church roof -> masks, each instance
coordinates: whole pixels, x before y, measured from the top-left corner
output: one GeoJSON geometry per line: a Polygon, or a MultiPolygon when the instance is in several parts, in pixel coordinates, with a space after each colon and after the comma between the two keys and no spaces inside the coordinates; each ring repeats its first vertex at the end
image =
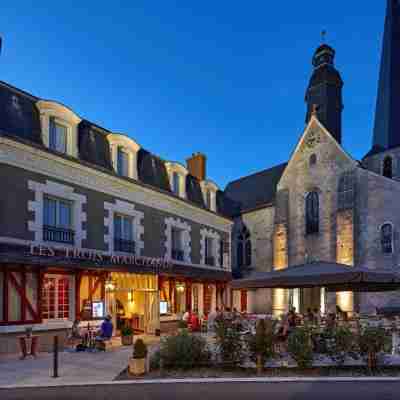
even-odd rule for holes
{"type": "Polygon", "coordinates": [[[225,204],[231,206],[227,211],[230,216],[236,216],[244,212],[252,210],[262,206],[268,205],[274,202],[275,198],[277,185],[286,167],[287,163],[284,163],[231,182],[227,185],[224,191],[225,199],[225,204]]]}
{"type": "Polygon", "coordinates": [[[388,0],[382,51],[378,92],[375,117],[375,122],[373,140],[373,147],[379,146],[384,149],[392,148],[400,145],[400,114],[398,110],[400,107],[400,0],[388,0]]]}

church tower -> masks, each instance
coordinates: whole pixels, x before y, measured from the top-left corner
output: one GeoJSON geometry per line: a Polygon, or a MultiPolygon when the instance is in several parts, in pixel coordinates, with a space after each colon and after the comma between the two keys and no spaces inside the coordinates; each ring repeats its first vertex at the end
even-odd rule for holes
{"type": "Polygon", "coordinates": [[[373,141],[373,150],[377,152],[400,146],[400,114],[399,110],[400,104],[400,6],[400,0],[388,0],[384,34],[377,101],[376,108],[373,141]]]}
{"type": "Polygon", "coordinates": [[[342,132],[342,112],[343,108],[342,95],[343,82],[339,73],[336,69],[334,65],[335,50],[326,44],[323,44],[315,51],[312,62],[314,69],[306,93],[305,100],[307,104],[307,108],[306,123],[308,123],[311,117],[313,111],[316,106],[318,119],[336,140],[341,144],[342,132]]]}

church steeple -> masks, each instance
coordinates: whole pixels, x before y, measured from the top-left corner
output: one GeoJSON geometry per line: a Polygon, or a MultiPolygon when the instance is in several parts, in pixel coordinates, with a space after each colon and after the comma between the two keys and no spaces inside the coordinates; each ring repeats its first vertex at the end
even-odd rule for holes
{"type": "Polygon", "coordinates": [[[388,149],[393,147],[400,146],[400,70],[400,0],[388,0],[382,51],[378,92],[376,107],[373,141],[373,146],[376,150],[381,149],[388,149]]]}
{"type": "Polygon", "coordinates": [[[343,108],[342,97],[342,92],[343,82],[339,73],[334,67],[335,50],[326,44],[323,44],[316,49],[312,61],[314,69],[306,93],[305,100],[307,104],[307,108],[306,123],[308,123],[315,107],[317,111],[317,115],[319,120],[336,140],[341,144],[342,132],[342,120],[341,116],[343,108]]]}

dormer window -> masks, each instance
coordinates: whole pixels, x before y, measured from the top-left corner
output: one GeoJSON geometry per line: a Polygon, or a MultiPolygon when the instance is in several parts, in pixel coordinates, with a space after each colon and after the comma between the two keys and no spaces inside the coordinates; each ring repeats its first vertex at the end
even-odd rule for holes
{"type": "Polygon", "coordinates": [[[50,101],[41,100],[36,103],[36,105],[40,112],[42,136],[43,144],[50,149],[73,157],[78,157],[78,126],[81,120],[73,111],[61,104],[50,101]]]}
{"type": "Polygon", "coordinates": [[[177,196],[182,198],[186,198],[186,179],[188,172],[186,168],[180,164],[175,162],[166,162],[166,167],[169,178],[171,191],[177,196]]]}
{"type": "Polygon", "coordinates": [[[134,179],[138,179],[137,162],[137,154],[140,148],[140,146],[132,139],[124,135],[120,134],[109,134],[107,138],[109,142],[111,151],[111,157],[113,165],[115,171],[118,175],[134,179]]]}
{"type": "Polygon", "coordinates": [[[50,118],[50,127],[49,144],[49,148],[56,151],[67,154],[68,129],[66,126],[59,123],[53,118],[50,118]]]}
{"type": "Polygon", "coordinates": [[[201,186],[203,194],[204,202],[206,208],[212,211],[217,212],[217,208],[216,199],[218,188],[216,184],[211,181],[207,180],[205,180],[201,182],[201,186]]]}

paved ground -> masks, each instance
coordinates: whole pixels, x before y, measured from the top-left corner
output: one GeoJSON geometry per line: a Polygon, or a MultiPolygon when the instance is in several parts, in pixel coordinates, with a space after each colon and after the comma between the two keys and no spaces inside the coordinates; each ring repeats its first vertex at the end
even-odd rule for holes
{"type": "Polygon", "coordinates": [[[0,400],[25,400],[29,399],[38,400],[56,399],[61,400],[67,399],[77,400],[108,399],[112,398],[120,400],[130,399],[153,400],[219,400],[227,398],[231,400],[264,400],[268,399],[277,400],[344,400],[348,399],[355,400],[361,399],[366,400],[384,400],[399,399],[400,382],[345,382],[323,383],[310,382],[292,383],[213,383],[145,384],[105,385],[65,388],[59,387],[49,388],[0,390],[0,400]]]}
{"type": "MultiPolygon", "coordinates": [[[[51,353],[40,353],[37,359],[28,358],[22,361],[15,355],[0,356],[0,386],[9,385],[36,385],[82,383],[95,382],[103,382],[112,381],[121,371],[127,367],[129,358],[132,353],[132,346],[118,347],[106,352],[59,352],[59,378],[56,379],[52,378],[53,356],[51,353]]],[[[155,345],[159,340],[158,338],[150,339],[144,338],[149,345],[151,352],[155,345]]]]}

